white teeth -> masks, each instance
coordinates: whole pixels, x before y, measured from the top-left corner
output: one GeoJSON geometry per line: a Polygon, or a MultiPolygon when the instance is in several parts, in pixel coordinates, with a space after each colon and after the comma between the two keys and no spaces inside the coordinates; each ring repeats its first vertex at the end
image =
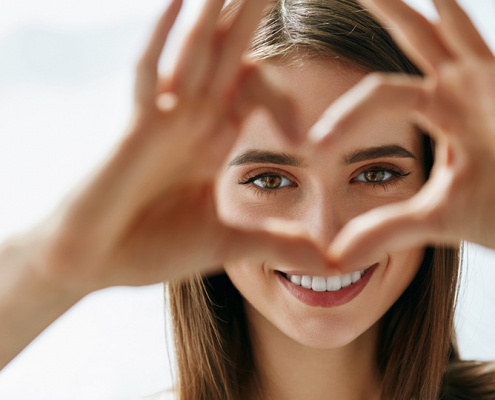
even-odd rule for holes
{"type": "Polygon", "coordinates": [[[309,276],[302,276],[301,282],[301,286],[307,289],[311,289],[312,287],[312,278],[309,276]]]}
{"type": "Polygon", "coordinates": [[[298,286],[302,286],[304,288],[319,292],[328,291],[337,291],[359,281],[366,271],[367,270],[361,270],[339,276],[323,277],[313,277],[305,275],[293,275],[285,274],[286,278],[294,284],[298,286]]]}
{"type": "Polygon", "coordinates": [[[330,291],[335,291],[340,290],[342,286],[341,283],[341,278],[338,276],[334,276],[330,277],[327,277],[326,281],[327,285],[327,290],[330,291]]]}
{"type": "Polygon", "coordinates": [[[326,279],[323,277],[313,277],[312,280],[312,290],[320,292],[326,291],[326,279]]]}
{"type": "Polygon", "coordinates": [[[352,283],[352,279],[351,274],[346,274],[342,276],[341,275],[342,287],[346,287],[351,285],[352,283]]]}
{"type": "Polygon", "coordinates": [[[302,277],[298,275],[291,275],[290,278],[291,282],[295,284],[300,286],[301,284],[302,277]]]}
{"type": "Polygon", "coordinates": [[[356,271],[352,273],[351,274],[351,279],[352,283],[354,283],[358,281],[361,277],[362,276],[360,271],[356,271]]]}

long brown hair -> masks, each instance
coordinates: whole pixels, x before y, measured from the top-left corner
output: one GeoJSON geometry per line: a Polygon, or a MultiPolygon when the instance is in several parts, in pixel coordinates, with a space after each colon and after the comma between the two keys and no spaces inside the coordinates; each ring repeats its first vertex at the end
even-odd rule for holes
{"type": "MultiPolygon", "coordinates": [[[[495,369],[488,363],[460,362],[453,324],[460,266],[460,248],[436,247],[426,249],[423,262],[414,280],[383,318],[377,362],[383,375],[383,398],[388,400],[477,399],[495,399],[495,369]]],[[[213,277],[196,275],[185,281],[168,284],[178,367],[178,391],[180,400],[239,400],[257,380],[248,327],[242,297],[225,274],[213,277]]],[[[421,71],[405,56],[382,26],[354,0],[274,0],[269,6],[253,38],[250,54],[256,60],[277,60],[290,63],[309,58],[329,59],[342,65],[350,64],[365,71],[399,72],[414,75],[421,75],[421,71]]],[[[433,163],[432,143],[425,134],[424,141],[426,169],[429,173],[433,163]]],[[[227,21],[236,14],[240,1],[233,0],[222,12],[227,21]]]]}

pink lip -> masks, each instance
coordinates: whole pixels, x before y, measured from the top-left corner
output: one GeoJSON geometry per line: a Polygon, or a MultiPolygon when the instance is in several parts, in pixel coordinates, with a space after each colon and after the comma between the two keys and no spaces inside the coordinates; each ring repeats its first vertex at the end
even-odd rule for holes
{"type": "Polygon", "coordinates": [[[370,280],[378,265],[379,264],[375,264],[369,268],[359,281],[345,288],[335,291],[318,292],[295,285],[285,278],[281,273],[277,272],[276,274],[282,284],[288,291],[292,295],[297,299],[307,305],[315,307],[326,307],[324,308],[339,306],[348,303],[358,295],[366,286],[370,280]]]}

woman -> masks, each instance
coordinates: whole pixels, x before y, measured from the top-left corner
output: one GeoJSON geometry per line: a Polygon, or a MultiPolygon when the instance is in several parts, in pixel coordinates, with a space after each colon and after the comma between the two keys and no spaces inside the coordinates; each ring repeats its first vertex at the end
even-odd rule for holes
{"type": "MultiPolygon", "coordinates": [[[[458,262],[455,247],[422,247],[430,243],[452,244],[466,238],[495,248],[489,203],[495,189],[490,176],[494,162],[492,96],[481,96],[489,86],[480,84],[470,100],[476,107],[441,96],[466,59],[459,56],[432,61],[431,53],[419,50],[414,35],[423,35],[447,49],[448,38],[402,3],[383,1],[378,9],[385,19],[396,14],[409,21],[399,32],[411,56],[419,63],[427,78],[369,79],[331,106],[310,132],[314,144],[303,143],[302,133],[312,126],[326,107],[371,71],[400,72],[420,76],[420,71],[401,54],[383,29],[352,1],[281,1],[270,5],[250,49],[251,62],[240,58],[263,9],[263,0],[234,2],[218,23],[222,1],[209,0],[186,41],[171,76],[159,79],[156,66],[168,32],[181,6],[176,0],[162,17],[137,68],[136,109],[126,137],[101,169],[75,189],[51,216],[7,243],[0,254],[2,282],[0,305],[0,354],[3,366],[48,324],[87,293],[110,285],[133,285],[178,280],[169,286],[176,333],[180,377],[177,396],[181,399],[212,399],[303,398],[374,399],[493,398],[495,377],[489,365],[459,362],[452,325],[458,262]],[[409,221],[408,230],[398,232],[399,241],[386,237],[382,245],[362,251],[351,260],[345,251],[371,232],[383,235],[381,222],[365,220],[355,238],[356,217],[367,218],[388,209],[386,222],[409,221]],[[429,142],[402,113],[408,102],[437,141],[437,160],[426,185],[433,159],[429,142]],[[446,108],[465,110],[458,117],[479,141],[473,146],[456,127],[443,126],[446,108]],[[395,88],[408,93],[407,99],[394,92],[396,114],[366,122],[375,104],[390,104],[390,91],[395,88]],[[463,215],[463,190],[467,185],[480,192],[463,215]],[[195,274],[218,271],[221,264],[227,272],[210,278],[195,274]],[[448,80],[436,63],[448,61],[448,80]],[[432,216],[449,214],[447,223],[439,224],[432,216]],[[415,22],[429,28],[410,34],[415,22]],[[430,205],[423,214],[410,204],[430,205]],[[324,251],[332,242],[340,245],[329,254],[324,251]],[[425,236],[426,221],[437,228],[425,236]],[[450,202],[437,202],[436,189],[450,202]]],[[[478,83],[495,75],[492,61],[478,45],[460,49],[469,53],[478,83]]],[[[459,20],[469,28],[455,4],[441,5],[438,9],[448,22],[442,32],[450,33],[459,20]]],[[[469,30],[471,45],[480,41],[469,30]]]]}
{"type": "MultiPolygon", "coordinates": [[[[169,285],[179,363],[179,399],[226,399],[407,399],[460,398],[495,398],[495,369],[489,365],[460,363],[453,328],[453,315],[459,263],[458,246],[383,252],[379,252],[369,261],[357,266],[362,272],[326,278],[297,269],[248,257],[237,262],[225,263],[226,275],[210,277],[198,276],[191,280],[169,285]],[[191,324],[190,315],[202,316],[191,324]],[[491,368],[493,372],[483,374],[483,368],[491,368]]],[[[217,192],[219,214],[232,225],[255,224],[267,217],[296,221],[305,227],[308,235],[326,247],[346,222],[374,207],[407,199],[420,190],[430,173],[433,161],[430,141],[400,115],[373,120],[364,128],[354,125],[353,133],[341,139],[325,152],[316,155],[307,149],[292,149],[278,136],[266,116],[256,114],[250,117],[219,176],[217,192]]],[[[371,71],[401,72],[418,76],[422,75],[396,47],[387,33],[353,1],[283,1],[271,5],[255,34],[250,53],[252,58],[263,61],[290,91],[300,111],[304,130],[309,129],[326,107],[371,71]]],[[[233,2],[224,12],[230,18],[239,2],[233,2]]]]}

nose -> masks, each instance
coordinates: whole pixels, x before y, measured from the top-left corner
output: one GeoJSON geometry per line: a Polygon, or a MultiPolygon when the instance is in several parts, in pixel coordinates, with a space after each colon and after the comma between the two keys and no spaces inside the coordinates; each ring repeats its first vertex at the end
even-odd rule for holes
{"type": "Polygon", "coordinates": [[[301,222],[304,226],[305,230],[315,242],[324,248],[328,247],[344,224],[345,214],[345,210],[335,194],[329,191],[321,190],[308,200],[308,204],[301,218],[301,222]]]}

